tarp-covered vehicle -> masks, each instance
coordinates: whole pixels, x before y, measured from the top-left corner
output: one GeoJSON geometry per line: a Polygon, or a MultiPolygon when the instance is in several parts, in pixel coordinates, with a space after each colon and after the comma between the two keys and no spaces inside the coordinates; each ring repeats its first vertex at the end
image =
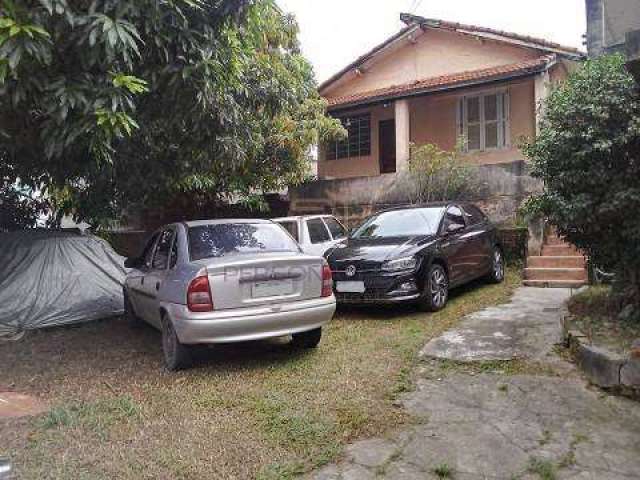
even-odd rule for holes
{"type": "Polygon", "coordinates": [[[18,232],[0,233],[0,336],[12,336],[28,330],[94,320],[122,314],[124,309],[122,286],[125,278],[124,257],[119,256],[105,241],[96,237],[61,231],[43,230],[28,230],[18,232]]]}

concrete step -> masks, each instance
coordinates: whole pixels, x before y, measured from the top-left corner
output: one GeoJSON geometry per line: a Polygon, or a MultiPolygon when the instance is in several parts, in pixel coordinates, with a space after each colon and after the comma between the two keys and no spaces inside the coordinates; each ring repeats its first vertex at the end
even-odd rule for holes
{"type": "Polygon", "coordinates": [[[523,283],[524,286],[532,287],[545,288],[573,288],[577,289],[587,284],[587,281],[575,280],[524,280],[523,283]]]}
{"type": "Polygon", "coordinates": [[[550,235],[545,238],[545,242],[543,242],[547,245],[567,245],[566,241],[560,237],[554,235],[550,235]]]}
{"type": "Polygon", "coordinates": [[[585,258],[581,256],[532,256],[527,258],[527,262],[526,264],[528,268],[585,268],[586,264],[585,258]]]}
{"type": "Polygon", "coordinates": [[[566,245],[544,245],[542,249],[542,256],[583,256],[574,246],[565,244],[566,245]]]}
{"type": "Polygon", "coordinates": [[[587,272],[585,268],[525,268],[524,272],[525,278],[529,280],[566,280],[587,281],[587,272]]]}

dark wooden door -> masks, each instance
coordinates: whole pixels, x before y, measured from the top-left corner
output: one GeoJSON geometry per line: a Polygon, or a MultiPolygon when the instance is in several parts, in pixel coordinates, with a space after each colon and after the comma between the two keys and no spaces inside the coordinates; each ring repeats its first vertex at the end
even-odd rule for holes
{"type": "Polygon", "coordinates": [[[396,150],[395,127],[395,122],[392,118],[392,120],[379,121],[379,153],[380,173],[392,173],[396,172],[396,150]]]}

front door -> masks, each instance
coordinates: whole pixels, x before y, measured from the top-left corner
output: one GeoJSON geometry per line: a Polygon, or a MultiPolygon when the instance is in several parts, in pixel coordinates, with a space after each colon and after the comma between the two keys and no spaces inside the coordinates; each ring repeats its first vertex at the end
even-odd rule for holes
{"type": "Polygon", "coordinates": [[[395,126],[395,120],[391,119],[392,120],[384,120],[379,122],[379,153],[380,173],[392,173],[396,172],[396,149],[395,126]]]}

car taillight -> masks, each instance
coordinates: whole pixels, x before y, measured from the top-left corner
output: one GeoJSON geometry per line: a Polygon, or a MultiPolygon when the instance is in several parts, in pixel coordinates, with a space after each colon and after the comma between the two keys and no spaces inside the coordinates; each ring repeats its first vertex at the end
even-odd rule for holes
{"type": "Polygon", "coordinates": [[[325,263],[323,266],[322,275],[322,286],[321,297],[327,297],[331,296],[333,292],[333,288],[332,275],[329,265],[325,263]]]}
{"type": "Polygon", "coordinates": [[[190,283],[187,292],[187,306],[190,311],[195,312],[206,312],[213,311],[214,308],[208,279],[208,276],[204,275],[195,278],[190,283]]]}

